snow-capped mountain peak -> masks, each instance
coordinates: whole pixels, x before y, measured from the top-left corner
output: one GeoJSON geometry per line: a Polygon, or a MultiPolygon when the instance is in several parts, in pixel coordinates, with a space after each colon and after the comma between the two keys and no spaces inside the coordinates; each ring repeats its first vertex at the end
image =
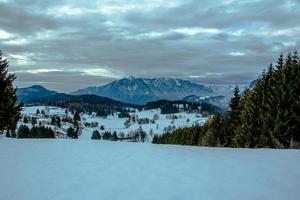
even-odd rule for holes
{"type": "Polygon", "coordinates": [[[209,87],[191,82],[186,80],[170,78],[163,77],[161,78],[138,78],[133,76],[129,76],[129,77],[114,81],[106,85],[97,87],[91,87],[75,91],[76,92],[70,93],[75,95],[86,94],[94,94],[111,98],[121,101],[129,103],[139,104],[143,104],[147,102],[162,99],[175,100],[179,100],[189,95],[204,95],[204,96],[212,94],[213,92],[209,87]]]}

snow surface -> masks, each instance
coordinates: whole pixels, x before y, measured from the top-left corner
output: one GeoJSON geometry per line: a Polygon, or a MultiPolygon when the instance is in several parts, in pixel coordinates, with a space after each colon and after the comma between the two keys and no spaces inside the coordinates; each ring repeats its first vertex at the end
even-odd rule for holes
{"type": "Polygon", "coordinates": [[[300,151],[294,150],[248,149],[233,149],[161,145],[121,142],[85,140],[29,139],[13,139],[1,138],[0,143],[0,199],[7,200],[81,200],[85,199],[124,200],[171,200],[228,199],[232,200],[249,199],[295,200],[300,198],[300,151]]]}
{"type": "Polygon", "coordinates": [[[45,110],[46,108],[47,107],[49,108],[49,114],[56,115],[64,115],[66,109],[61,108],[52,106],[27,106],[29,107],[23,107],[22,111],[21,112],[22,114],[35,115],[37,110],[42,111],[40,110],[45,110]]]}

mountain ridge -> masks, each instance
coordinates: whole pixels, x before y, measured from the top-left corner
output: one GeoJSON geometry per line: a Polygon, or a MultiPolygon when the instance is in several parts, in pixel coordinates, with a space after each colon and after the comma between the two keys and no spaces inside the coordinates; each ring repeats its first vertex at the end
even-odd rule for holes
{"type": "Polygon", "coordinates": [[[137,104],[141,105],[151,101],[154,101],[162,99],[175,100],[180,100],[185,97],[191,95],[195,95],[204,96],[213,94],[213,90],[207,86],[191,82],[187,80],[171,78],[138,78],[133,76],[129,76],[129,77],[114,81],[105,85],[101,86],[96,86],[80,89],[70,93],[72,95],[90,94],[94,94],[100,96],[108,97],[123,102],[137,104]]]}
{"type": "Polygon", "coordinates": [[[17,88],[17,92],[16,93],[18,97],[18,102],[26,102],[31,101],[31,100],[45,97],[50,96],[57,94],[58,94],[58,92],[51,90],[49,90],[44,87],[40,85],[31,85],[33,86],[22,88],[17,88]]]}

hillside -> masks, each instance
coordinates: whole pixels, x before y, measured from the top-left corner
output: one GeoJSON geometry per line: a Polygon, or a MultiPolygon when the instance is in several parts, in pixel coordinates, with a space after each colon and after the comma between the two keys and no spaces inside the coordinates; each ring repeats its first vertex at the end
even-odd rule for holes
{"type": "Polygon", "coordinates": [[[29,87],[23,88],[17,88],[17,90],[18,102],[22,102],[27,103],[25,102],[30,102],[35,99],[42,98],[50,96],[57,94],[57,92],[56,91],[52,91],[47,89],[42,86],[38,85],[34,85],[29,87]]]}
{"type": "Polygon", "coordinates": [[[100,116],[106,116],[115,112],[122,112],[128,108],[128,107],[133,108],[140,108],[140,106],[125,103],[117,101],[114,100],[106,97],[102,97],[95,95],[70,95],[61,93],[53,95],[35,99],[31,100],[26,103],[41,105],[47,105],[56,106],[69,109],[70,110],[74,110],[80,112],[89,112],[87,113],[95,112],[100,116]]]}

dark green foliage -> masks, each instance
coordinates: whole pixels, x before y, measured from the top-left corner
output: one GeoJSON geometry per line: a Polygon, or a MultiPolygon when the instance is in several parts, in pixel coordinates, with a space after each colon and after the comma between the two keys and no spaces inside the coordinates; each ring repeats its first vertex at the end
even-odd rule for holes
{"type": "Polygon", "coordinates": [[[113,137],[112,136],[111,132],[105,131],[102,137],[104,140],[109,140],[113,137]]]}
{"type": "Polygon", "coordinates": [[[234,90],[234,95],[231,99],[229,103],[229,108],[230,110],[226,113],[223,126],[224,126],[226,134],[225,139],[226,140],[222,141],[225,146],[231,146],[232,142],[232,140],[237,131],[237,127],[240,122],[240,116],[241,112],[240,101],[241,98],[238,86],[236,86],[234,90]]]}
{"type": "Polygon", "coordinates": [[[101,138],[101,136],[98,130],[94,130],[92,135],[91,138],[91,139],[96,140],[100,140],[101,138]]]}
{"type": "Polygon", "coordinates": [[[161,114],[172,114],[177,113],[181,111],[190,112],[207,112],[210,114],[212,114],[218,112],[222,112],[224,111],[220,108],[216,106],[210,104],[204,103],[193,103],[182,101],[161,100],[160,100],[159,101],[149,102],[145,105],[144,104],[143,109],[153,109],[160,108],[161,110],[161,114]],[[179,108],[181,107],[178,105],[183,105],[183,108],[179,108]]]}
{"type": "Polygon", "coordinates": [[[30,129],[25,125],[21,125],[18,129],[17,134],[17,138],[55,138],[54,133],[54,132],[51,128],[43,127],[45,126],[35,127],[35,126],[30,129]]]}
{"type": "Polygon", "coordinates": [[[37,124],[37,119],[34,117],[32,117],[31,122],[33,126],[37,124]]]}
{"type": "Polygon", "coordinates": [[[61,121],[60,117],[56,116],[53,116],[51,119],[51,125],[55,125],[56,126],[61,127],[61,121]]]}
{"type": "Polygon", "coordinates": [[[246,147],[255,148],[259,147],[278,148],[300,148],[300,63],[298,54],[295,50],[293,54],[289,54],[286,59],[280,56],[275,67],[271,64],[267,70],[263,72],[261,76],[253,83],[251,88],[245,90],[241,96],[240,95],[237,86],[234,91],[234,95],[229,104],[230,110],[223,116],[216,114],[195,134],[195,127],[180,129],[170,132],[165,133],[161,136],[154,136],[153,143],[158,143],[198,145],[238,147],[246,147]],[[193,134],[199,139],[197,144],[190,141],[193,134]]]}
{"type": "Polygon", "coordinates": [[[23,120],[23,123],[27,124],[28,122],[28,118],[25,116],[23,120]]]}
{"type": "Polygon", "coordinates": [[[74,128],[70,127],[67,129],[67,136],[70,138],[77,139],[78,137],[77,132],[74,128]]]}
{"type": "Polygon", "coordinates": [[[8,69],[9,65],[7,60],[2,57],[2,53],[0,50],[0,134],[3,134],[4,131],[6,131],[6,135],[10,137],[10,133],[14,133],[16,129],[17,122],[20,118],[21,104],[20,105],[16,105],[17,99],[16,92],[16,88],[13,87],[13,82],[16,78],[14,74],[8,74],[8,69]]]}
{"type": "Polygon", "coordinates": [[[76,112],[74,115],[73,120],[76,121],[81,121],[81,119],[79,113],[80,112],[76,112]]]}
{"type": "Polygon", "coordinates": [[[228,145],[228,136],[225,135],[223,120],[220,114],[218,112],[217,114],[213,116],[211,120],[206,124],[205,125],[204,129],[206,130],[204,133],[204,135],[201,141],[199,141],[199,144],[206,146],[224,146],[226,140],[226,145],[228,145]]]}
{"type": "Polygon", "coordinates": [[[202,130],[203,128],[200,126],[192,126],[194,127],[186,128],[182,128],[175,130],[172,132],[167,132],[161,135],[154,135],[152,142],[154,143],[163,144],[171,144],[190,145],[198,145],[198,143],[202,138],[200,137],[203,137],[202,130]]]}
{"type": "Polygon", "coordinates": [[[114,131],[111,138],[112,141],[117,141],[118,140],[117,133],[114,131]]]}
{"type": "Polygon", "coordinates": [[[21,125],[18,129],[17,134],[17,138],[29,138],[31,137],[30,130],[28,127],[29,126],[23,125],[21,125]]]}

